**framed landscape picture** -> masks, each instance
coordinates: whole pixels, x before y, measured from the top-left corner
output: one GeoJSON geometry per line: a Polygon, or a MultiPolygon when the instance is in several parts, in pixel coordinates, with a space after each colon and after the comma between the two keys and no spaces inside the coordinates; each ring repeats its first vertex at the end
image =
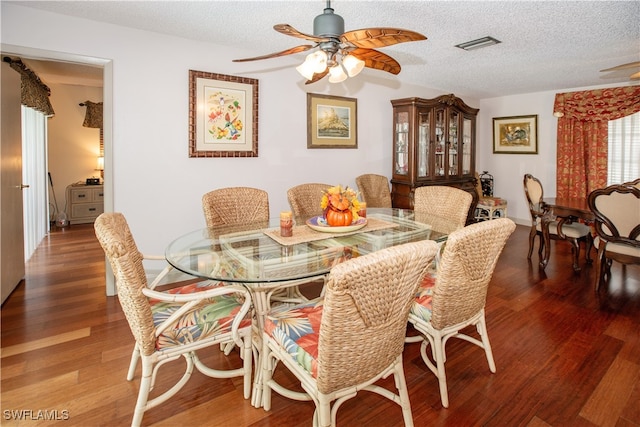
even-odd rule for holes
{"type": "Polygon", "coordinates": [[[357,100],[354,98],[349,98],[307,93],[307,123],[308,135],[307,148],[357,148],[357,100]]]}
{"type": "Polygon", "coordinates": [[[258,157],[258,80],[249,78],[189,70],[189,157],[258,157]]]}
{"type": "Polygon", "coordinates": [[[529,115],[527,116],[518,116],[493,118],[493,153],[516,154],[538,154],[537,131],[537,115],[529,115]]]}

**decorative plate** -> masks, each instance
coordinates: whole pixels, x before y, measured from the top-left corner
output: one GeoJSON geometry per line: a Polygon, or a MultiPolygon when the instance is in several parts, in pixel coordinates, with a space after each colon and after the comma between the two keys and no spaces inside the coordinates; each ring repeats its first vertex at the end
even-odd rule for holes
{"type": "Polygon", "coordinates": [[[320,232],[337,233],[343,233],[355,231],[360,229],[367,225],[367,218],[360,218],[348,226],[331,226],[326,223],[326,219],[322,216],[316,216],[311,218],[306,221],[306,225],[315,230],[320,232]]]}

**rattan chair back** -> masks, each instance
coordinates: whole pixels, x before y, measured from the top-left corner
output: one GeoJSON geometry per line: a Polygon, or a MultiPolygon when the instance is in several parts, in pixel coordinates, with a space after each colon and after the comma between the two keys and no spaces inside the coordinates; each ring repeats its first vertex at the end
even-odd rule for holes
{"type": "Polygon", "coordinates": [[[440,216],[450,218],[461,227],[465,226],[471,205],[473,201],[473,197],[469,192],[450,186],[423,186],[415,189],[414,198],[414,211],[419,212],[432,213],[440,216]]]}
{"type": "Polygon", "coordinates": [[[422,241],[389,248],[362,256],[337,265],[331,270],[326,287],[318,348],[319,367],[317,381],[318,390],[325,394],[366,382],[389,367],[402,352],[409,311],[419,285],[437,251],[438,245],[433,241],[422,241]]]}
{"type": "Polygon", "coordinates": [[[112,268],[116,281],[118,298],[130,327],[132,333],[143,355],[151,355],[155,350],[155,328],[151,309],[148,299],[141,291],[147,287],[147,279],[142,261],[143,257],[136,245],[125,217],[120,213],[103,213],[95,220],[94,227],[98,240],[103,248],[112,268]]]}
{"type": "Polygon", "coordinates": [[[389,185],[389,181],[386,176],[374,174],[364,174],[356,177],[356,183],[361,196],[367,207],[374,208],[388,208],[392,207],[391,195],[389,185]]]}
{"type": "Polygon", "coordinates": [[[503,218],[470,225],[454,232],[449,235],[439,264],[432,302],[432,311],[431,324],[436,329],[443,329],[449,326],[459,324],[472,317],[484,308],[489,283],[493,274],[498,259],[509,237],[515,229],[515,223],[508,218],[503,218]]]}
{"type": "Polygon", "coordinates": [[[258,221],[268,221],[269,217],[269,198],[267,192],[260,189],[248,187],[228,187],[214,190],[207,193],[202,197],[202,204],[207,227],[211,227],[223,225],[235,225],[258,221]]]}
{"type": "Polygon", "coordinates": [[[333,185],[319,183],[308,183],[295,186],[287,190],[287,197],[293,213],[294,217],[304,220],[324,214],[320,205],[324,190],[325,191],[333,185]]]}

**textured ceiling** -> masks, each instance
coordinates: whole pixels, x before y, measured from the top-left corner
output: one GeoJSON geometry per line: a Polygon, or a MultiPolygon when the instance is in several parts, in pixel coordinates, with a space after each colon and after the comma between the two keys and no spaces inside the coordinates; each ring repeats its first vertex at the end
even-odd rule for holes
{"type": "MultiPolygon", "coordinates": [[[[398,27],[416,31],[426,35],[429,40],[396,45],[379,49],[396,59],[403,66],[400,75],[396,76],[380,71],[366,69],[358,78],[379,82],[398,79],[440,90],[481,99],[515,94],[626,82],[638,68],[612,72],[599,72],[603,69],[640,60],[640,1],[370,1],[336,0],[330,4],[344,19],[346,31],[372,27],[398,27]],[[501,40],[500,44],[468,52],[453,45],[489,35],[501,40]]],[[[286,23],[304,33],[313,34],[313,18],[323,12],[326,1],[266,1],[44,1],[10,2],[63,14],[233,47],[237,49],[237,58],[250,57],[284,50],[308,42],[273,31],[273,24],[286,23]]],[[[295,66],[304,60],[305,52],[284,57],[245,63],[247,73],[272,68],[274,64],[295,66]]]]}

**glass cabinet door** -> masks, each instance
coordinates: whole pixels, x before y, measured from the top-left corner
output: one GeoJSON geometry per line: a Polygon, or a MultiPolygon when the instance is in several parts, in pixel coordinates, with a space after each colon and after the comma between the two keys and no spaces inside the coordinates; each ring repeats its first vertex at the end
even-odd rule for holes
{"type": "Polygon", "coordinates": [[[430,176],[429,164],[430,146],[430,113],[426,113],[420,112],[418,116],[418,149],[417,153],[418,165],[418,178],[430,176]]]}
{"type": "Polygon", "coordinates": [[[462,175],[471,175],[471,163],[472,159],[471,152],[472,127],[472,123],[470,119],[465,117],[463,120],[462,139],[462,175]]]}
{"type": "Polygon", "coordinates": [[[445,134],[445,109],[437,109],[435,112],[435,163],[434,176],[444,176],[446,167],[445,160],[446,135],[445,134]]]}
{"type": "Polygon", "coordinates": [[[409,113],[405,111],[396,113],[395,123],[394,160],[394,174],[403,175],[408,175],[409,151],[409,113]]]}
{"type": "Polygon", "coordinates": [[[448,137],[449,135],[448,158],[448,167],[447,174],[450,176],[454,176],[459,174],[458,169],[459,162],[458,151],[459,147],[458,132],[458,126],[459,114],[454,111],[450,111],[449,122],[448,137]]]}

